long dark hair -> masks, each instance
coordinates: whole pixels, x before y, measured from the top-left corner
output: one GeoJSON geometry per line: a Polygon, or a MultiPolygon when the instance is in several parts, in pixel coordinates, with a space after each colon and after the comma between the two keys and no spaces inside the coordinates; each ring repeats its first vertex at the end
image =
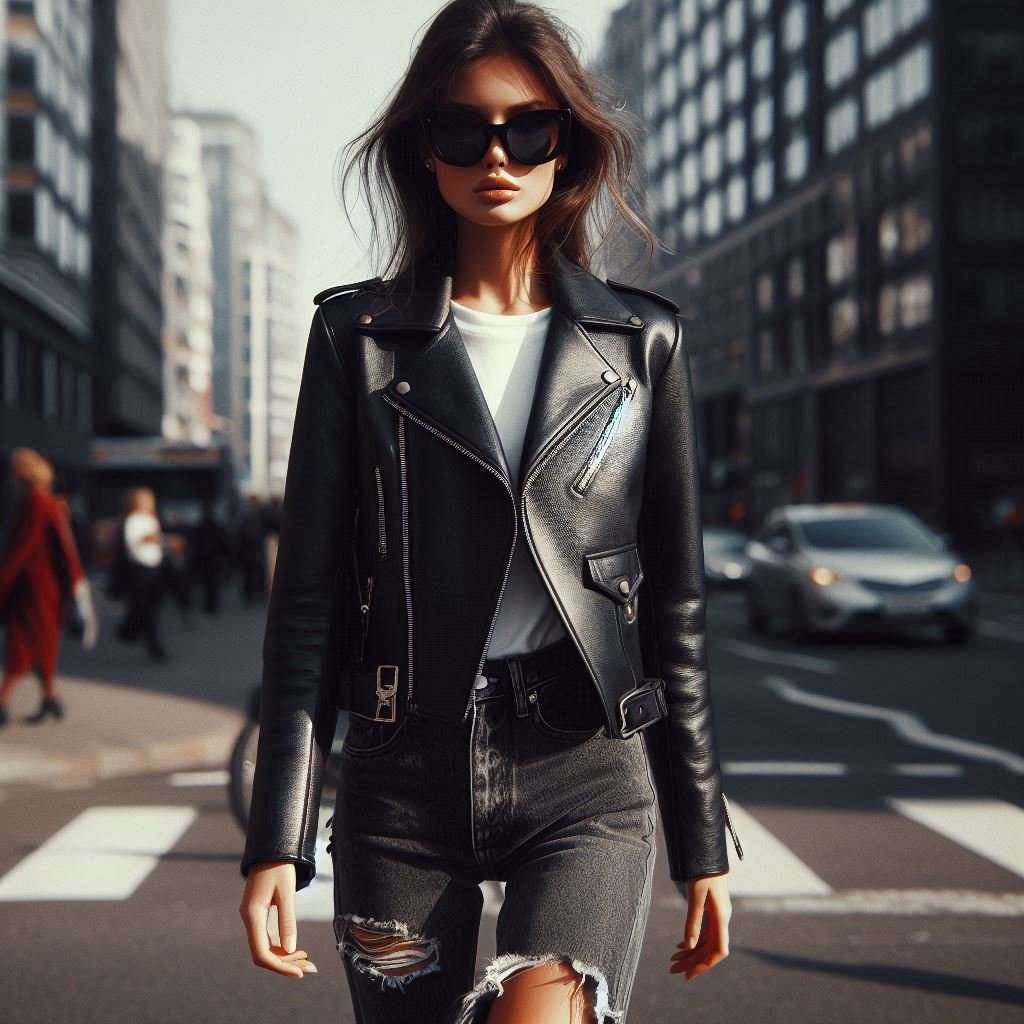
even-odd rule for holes
{"type": "Polygon", "coordinates": [[[448,99],[458,68],[479,57],[501,55],[522,61],[573,115],[567,166],[556,176],[552,194],[533,218],[526,218],[520,229],[531,232],[515,250],[536,261],[536,274],[549,275],[551,254],[556,249],[589,271],[594,253],[626,230],[639,236],[648,252],[645,270],[659,239],[633,208],[644,209],[644,190],[634,172],[635,138],[644,128],[642,120],[625,110],[616,90],[602,73],[586,70],[578,58],[578,36],[558,18],[533,3],[510,0],[450,0],[431,21],[394,96],[380,115],[342,149],[336,187],[348,221],[355,231],[346,200],[348,177],[356,168],[371,215],[370,256],[381,276],[414,275],[418,267],[452,261],[456,236],[455,214],[439,195],[434,178],[424,166],[425,143],[419,115],[448,99]]]}

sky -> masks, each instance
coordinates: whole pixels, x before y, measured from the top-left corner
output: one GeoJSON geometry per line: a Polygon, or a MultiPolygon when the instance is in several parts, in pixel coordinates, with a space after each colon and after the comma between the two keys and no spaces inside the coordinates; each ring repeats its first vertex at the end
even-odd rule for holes
{"type": "MultiPolygon", "coordinates": [[[[414,47],[443,1],[389,0],[388,4],[331,0],[168,0],[170,39],[170,91],[171,107],[230,111],[253,127],[260,141],[260,168],[273,202],[294,222],[300,233],[299,295],[303,303],[323,287],[365,279],[376,272],[369,262],[367,229],[360,227],[360,238],[351,231],[333,184],[336,161],[344,145],[369,123],[404,73],[414,47]]],[[[625,0],[565,0],[541,5],[567,23],[582,38],[584,62],[595,57],[610,15],[625,0]]],[[[351,175],[349,195],[350,208],[356,198],[356,176],[351,175]]]]}

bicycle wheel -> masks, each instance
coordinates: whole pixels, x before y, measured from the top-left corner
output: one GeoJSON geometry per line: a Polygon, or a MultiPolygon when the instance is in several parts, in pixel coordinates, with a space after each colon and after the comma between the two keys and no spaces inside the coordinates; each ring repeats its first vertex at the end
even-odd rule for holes
{"type": "Polygon", "coordinates": [[[246,832],[252,793],[252,786],[255,767],[259,734],[259,722],[251,719],[244,724],[232,751],[229,767],[229,800],[232,812],[242,831],[246,832]]]}

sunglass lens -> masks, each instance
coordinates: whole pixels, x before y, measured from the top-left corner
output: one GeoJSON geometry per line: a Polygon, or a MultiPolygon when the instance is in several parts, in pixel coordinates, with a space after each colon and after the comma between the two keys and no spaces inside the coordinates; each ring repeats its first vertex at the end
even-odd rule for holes
{"type": "Polygon", "coordinates": [[[512,119],[509,126],[508,142],[511,155],[519,162],[533,164],[544,162],[555,149],[559,136],[559,121],[548,112],[538,111],[525,113],[512,119]]]}
{"type": "Polygon", "coordinates": [[[481,158],[483,149],[481,123],[474,118],[454,111],[442,111],[435,114],[432,120],[433,140],[444,162],[456,165],[466,165],[474,163],[481,158]]]}

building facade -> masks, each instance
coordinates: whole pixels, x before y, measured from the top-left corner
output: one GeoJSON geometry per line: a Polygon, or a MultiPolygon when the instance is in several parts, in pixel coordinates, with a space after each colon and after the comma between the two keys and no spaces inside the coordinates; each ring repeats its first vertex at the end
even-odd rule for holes
{"type": "Polygon", "coordinates": [[[211,431],[219,426],[212,409],[212,261],[210,203],[202,156],[202,133],[193,119],[177,115],[171,119],[168,157],[165,173],[165,213],[163,243],[164,264],[163,289],[164,410],[162,432],[165,437],[206,445],[211,437],[211,431]]]}
{"type": "Polygon", "coordinates": [[[92,10],[88,0],[65,0],[61,3],[11,0],[0,7],[0,50],[3,56],[4,115],[0,122],[3,186],[0,190],[0,456],[19,444],[35,447],[56,464],[60,486],[76,485],[88,455],[88,441],[93,422],[93,377],[97,354],[91,326],[91,184],[94,172],[92,149],[92,10]]]}
{"type": "Polygon", "coordinates": [[[925,0],[643,0],[626,6],[645,29],[642,56],[631,69],[607,68],[625,81],[643,69],[640,99],[649,129],[645,153],[653,225],[673,252],[661,254],[647,284],[676,298],[688,319],[688,341],[698,402],[708,521],[754,526],[771,507],[789,501],[882,500],[909,507],[967,549],[983,542],[998,504],[1012,494],[1024,500],[1024,419],[1018,409],[1023,357],[1014,339],[1021,329],[1024,231],[1024,123],[1017,112],[1024,82],[1024,34],[1014,28],[1014,3],[925,0]]]}
{"type": "Polygon", "coordinates": [[[167,0],[93,0],[93,82],[94,102],[93,136],[96,171],[93,181],[93,292],[94,296],[93,325],[99,371],[94,377],[94,431],[100,435],[160,435],[163,410],[162,287],[163,173],[167,147],[167,0]]]}

